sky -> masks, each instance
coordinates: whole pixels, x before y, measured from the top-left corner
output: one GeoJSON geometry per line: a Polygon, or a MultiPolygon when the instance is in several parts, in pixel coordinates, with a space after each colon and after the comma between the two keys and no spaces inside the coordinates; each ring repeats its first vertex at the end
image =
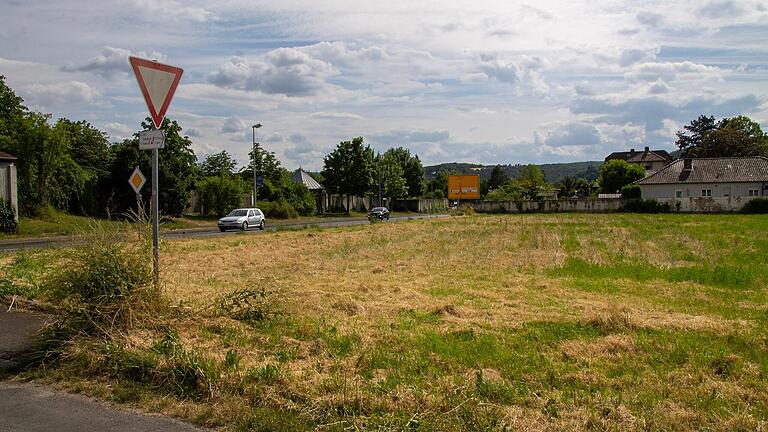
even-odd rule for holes
{"type": "Polygon", "coordinates": [[[287,168],[321,169],[324,157],[337,143],[360,135],[379,152],[403,145],[427,164],[458,161],[491,164],[543,163],[600,160],[613,151],[644,148],[674,150],[675,132],[700,114],[724,117],[744,114],[768,127],[768,1],[642,1],[634,0],[550,1],[355,0],[207,1],[154,0],[80,1],[0,0],[0,72],[30,109],[90,123],[109,134],[110,141],[120,141],[137,132],[148,113],[127,59],[131,54],[184,68],[185,72],[167,116],[179,122],[199,158],[225,149],[242,165],[247,163],[254,123],[263,123],[256,136],[263,148],[274,152],[287,168]]]}

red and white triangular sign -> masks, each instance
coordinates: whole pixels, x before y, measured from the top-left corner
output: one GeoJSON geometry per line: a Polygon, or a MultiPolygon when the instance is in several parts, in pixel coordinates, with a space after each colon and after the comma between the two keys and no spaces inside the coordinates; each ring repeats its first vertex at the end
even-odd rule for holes
{"type": "Polygon", "coordinates": [[[134,72],[140,88],[149,110],[153,121],[156,128],[160,128],[165,115],[183,73],[183,69],[176,67],[134,57],[128,57],[134,72]]]}

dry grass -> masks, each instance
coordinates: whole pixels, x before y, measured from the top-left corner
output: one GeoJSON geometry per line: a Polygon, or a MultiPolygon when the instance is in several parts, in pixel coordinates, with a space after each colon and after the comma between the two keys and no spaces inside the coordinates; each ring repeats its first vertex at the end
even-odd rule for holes
{"type": "MultiPolygon", "coordinates": [[[[638,430],[755,429],[765,427],[768,405],[764,390],[768,381],[766,322],[768,246],[760,235],[768,228],[768,219],[758,216],[517,215],[456,217],[444,220],[377,224],[353,228],[265,233],[261,235],[173,241],[163,244],[163,285],[171,304],[180,305],[181,316],[166,324],[178,330],[182,345],[221,365],[236,358],[236,367],[223,368],[216,393],[205,400],[174,404],[150,391],[127,402],[212,426],[248,431],[263,423],[268,429],[367,430],[500,430],[638,430]],[[264,322],[243,324],[211,308],[225,295],[243,289],[275,291],[269,300],[279,316],[264,322]]],[[[149,334],[124,343],[134,352],[150,351],[158,336],[149,334]]],[[[85,388],[101,388],[89,381],[85,388]]]]}

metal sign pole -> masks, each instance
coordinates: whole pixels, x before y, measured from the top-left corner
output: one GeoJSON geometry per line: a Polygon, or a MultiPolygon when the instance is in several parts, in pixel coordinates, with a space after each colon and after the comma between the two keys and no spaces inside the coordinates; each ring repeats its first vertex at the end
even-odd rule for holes
{"type": "Polygon", "coordinates": [[[158,152],[159,154],[158,148],[152,148],[152,206],[153,228],[153,263],[154,283],[156,288],[159,288],[159,195],[159,185],[158,152]]]}

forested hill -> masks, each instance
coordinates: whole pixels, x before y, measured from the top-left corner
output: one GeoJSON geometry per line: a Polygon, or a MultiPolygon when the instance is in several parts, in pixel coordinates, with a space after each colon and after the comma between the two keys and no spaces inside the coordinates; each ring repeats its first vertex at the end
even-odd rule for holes
{"type": "MultiPolygon", "coordinates": [[[[599,169],[603,162],[599,161],[587,161],[585,162],[559,163],[539,165],[545,175],[547,181],[551,182],[555,182],[565,177],[584,178],[591,181],[597,178],[599,174],[599,169]]],[[[431,178],[433,172],[444,172],[464,174],[479,174],[482,179],[488,179],[495,165],[488,165],[465,163],[457,163],[453,162],[429,166],[425,166],[424,169],[427,179],[431,178]]],[[[519,177],[522,169],[524,165],[516,164],[518,165],[501,165],[507,175],[511,178],[519,177]]]]}

